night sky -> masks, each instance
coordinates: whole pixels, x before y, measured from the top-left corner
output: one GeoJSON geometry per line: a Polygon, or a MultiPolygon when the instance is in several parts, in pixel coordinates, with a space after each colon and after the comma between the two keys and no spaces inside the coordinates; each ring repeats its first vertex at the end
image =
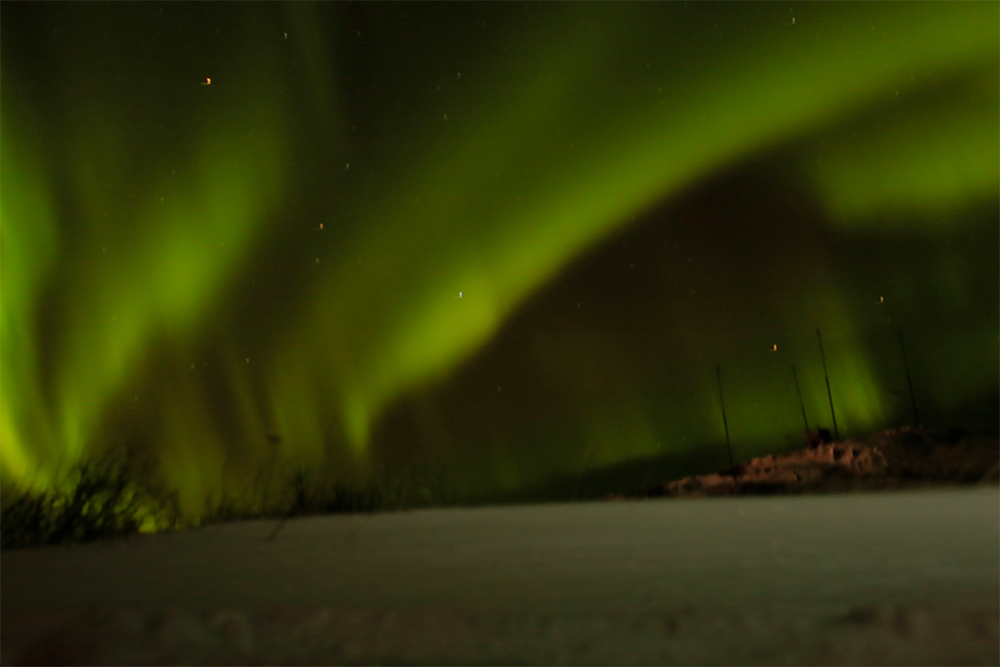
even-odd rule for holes
{"type": "Polygon", "coordinates": [[[802,445],[803,422],[791,368],[795,364],[809,426],[832,426],[816,331],[821,330],[840,435],[852,438],[914,421],[899,338],[902,333],[922,423],[996,430],[1000,397],[1000,6],[995,3],[509,3],[3,3],[0,17],[2,365],[2,479],[45,488],[82,456],[121,450],[179,491],[184,510],[194,515],[222,492],[249,502],[283,472],[301,468],[322,479],[409,485],[438,500],[526,488],[551,478],[657,456],[704,454],[714,468],[727,462],[716,371],[720,366],[728,425],[736,459],[802,445]]]}

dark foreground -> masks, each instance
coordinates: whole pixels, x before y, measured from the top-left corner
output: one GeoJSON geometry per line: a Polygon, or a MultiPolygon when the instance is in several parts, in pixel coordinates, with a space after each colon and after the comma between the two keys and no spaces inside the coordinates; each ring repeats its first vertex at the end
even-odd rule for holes
{"type": "Polygon", "coordinates": [[[993,483],[972,488],[823,495],[653,500],[460,509],[290,519],[276,534],[274,521],[246,522],[118,541],[6,551],[2,557],[0,660],[5,664],[321,664],[340,663],[485,664],[997,664],[1000,659],[1000,492],[993,483]]]}

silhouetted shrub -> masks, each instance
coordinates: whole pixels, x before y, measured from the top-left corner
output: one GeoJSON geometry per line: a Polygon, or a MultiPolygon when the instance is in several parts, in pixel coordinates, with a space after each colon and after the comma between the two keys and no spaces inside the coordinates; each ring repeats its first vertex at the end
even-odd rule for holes
{"type": "MultiPolygon", "coordinates": [[[[53,489],[39,491],[5,488],[0,510],[0,549],[69,543],[124,536],[139,532],[145,522],[153,521],[152,528],[159,531],[179,528],[182,524],[176,496],[137,482],[125,458],[102,457],[83,461],[76,466],[62,483],[53,489]]],[[[355,486],[342,482],[312,481],[299,469],[288,480],[283,498],[270,505],[263,504],[259,498],[240,501],[224,494],[193,523],[202,525],[242,520],[340,513],[376,512],[383,506],[383,497],[376,485],[355,486]]]]}
{"type": "Polygon", "coordinates": [[[154,497],[146,488],[134,482],[125,463],[103,458],[79,462],[59,487],[44,491],[16,490],[5,494],[0,511],[0,547],[7,548],[89,541],[104,538],[124,536],[138,532],[146,518],[154,518],[159,528],[176,526],[177,520],[176,504],[164,496],[154,497]]]}
{"type": "Polygon", "coordinates": [[[356,488],[341,482],[330,484],[310,484],[304,472],[299,470],[292,477],[290,483],[292,496],[287,515],[292,516],[315,514],[372,512],[377,511],[381,505],[381,494],[373,484],[362,488],[356,488]]]}
{"type": "Polygon", "coordinates": [[[301,469],[290,475],[284,487],[284,491],[275,502],[264,504],[261,499],[245,498],[241,500],[224,493],[215,501],[209,501],[199,523],[204,525],[243,520],[283,518],[311,515],[377,512],[385,506],[383,495],[375,484],[356,486],[340,481],[332,482],[312,479],[301,469]]]}

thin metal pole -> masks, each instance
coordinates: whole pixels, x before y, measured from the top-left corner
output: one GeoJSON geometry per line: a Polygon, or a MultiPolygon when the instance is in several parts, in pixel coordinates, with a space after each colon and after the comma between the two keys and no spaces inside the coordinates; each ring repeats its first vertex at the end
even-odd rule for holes
{"type": "Polygon", "coordinates": [[[836,420],[832,396],[832,392],[830,386],[824,352],[823,350],[821,334],[819,328],[817,328],[817,333],[820,349],[829,401],[833,423],[835,439],[839,440],[839,433],[836,420]]]}
{"type": "Polygon", "coordinates": [[[727,447],[728,455],[729,455],[730,467],[734,466],[733,456],[732,453],[724,404],[723,394],[721,380],[721,366],[717,364],[717,378],[720,396],[720,403],[722,411],[727,447]]]}
{"type": "Polygon", "coordinates": [[[914,391],[905,351],[901,330],[898,330],[898,335],[902,353],[911,400],[914,415],[915,425],[919,427],[921,426],[920,420],[918,414],[914,391]]]}
{"type": "Polygon", "coordinates": [[[791,367],[796,390],[804,423],[805,432],[808,434],[809,430],[809,426],[804,408],[804,404],[801,395],[800,389],[794,363],[791,367]]]}

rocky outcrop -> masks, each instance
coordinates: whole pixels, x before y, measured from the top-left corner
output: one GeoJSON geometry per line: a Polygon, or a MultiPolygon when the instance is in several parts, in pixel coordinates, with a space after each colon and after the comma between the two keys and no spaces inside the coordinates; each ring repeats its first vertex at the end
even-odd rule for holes
{"type": "Polygon", "coordinates": [[[722,472],[667,481],[648,490],[642,496],[682,496],[689,497],[837,491],[915,486],[940,483],[969,483],[996,480],[1000,469],[996,438],[975,437],[955,429],[948,432],[935,432],[925,429],[906,427],[878,433],[864,442],[846,441],[815,444],[791,453],[760,457],[722,472]]]}

